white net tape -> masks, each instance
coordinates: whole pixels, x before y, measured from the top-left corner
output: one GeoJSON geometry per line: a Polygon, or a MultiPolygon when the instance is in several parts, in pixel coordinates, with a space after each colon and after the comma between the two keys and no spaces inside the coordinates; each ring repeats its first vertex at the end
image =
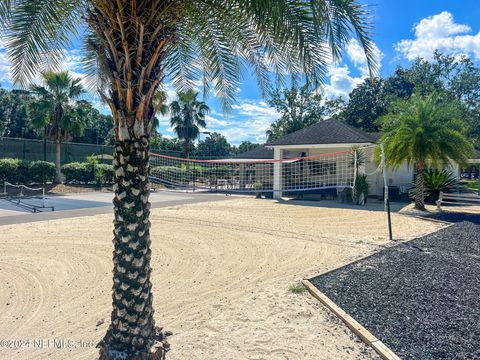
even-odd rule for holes
{"type": "Polygon", "coordinates": [[[351,150],[340,151],[340,152],[276,160],[236,160],[225,161],[219,160],[198,160],[181,158],[157,154],[150,154],[150,173],[152,181],[176,188],[193,189],[203,189],[211,191],[230,192],[252,192],[261,191],[266,192],[276,190],[286,192],[292,192],[322,189],[340,189],[353,186],[355,179],[355,152],[351,150]],[[274,188],[275,176],[278,186],[274,188]]]}

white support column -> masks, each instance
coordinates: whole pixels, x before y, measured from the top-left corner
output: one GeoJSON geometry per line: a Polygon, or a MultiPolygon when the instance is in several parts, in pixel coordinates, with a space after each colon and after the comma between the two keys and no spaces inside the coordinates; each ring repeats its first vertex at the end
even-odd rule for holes
{"type": "MultiPolygon", "coordinates": [[[[273,198],[278,200],[281,199],[282,195],[281,189],[282,183],[282,163],[280,162],[274,162],[273,169],[273,198]]],[[[274,160],[281,160],[282,158],[282,150],[278,148],[274,147],[274,160]]]]}

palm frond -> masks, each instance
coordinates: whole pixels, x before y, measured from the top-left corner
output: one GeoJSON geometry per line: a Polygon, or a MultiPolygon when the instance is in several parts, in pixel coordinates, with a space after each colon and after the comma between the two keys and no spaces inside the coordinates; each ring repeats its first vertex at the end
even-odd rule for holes
{"type": "Polygon", "coordinates": [[[1,30],[5,31],[8,27],[10,23],[10,18],[12,9],[14,2],[14,0],[2,0],[0,3],[0,30],[1,30]]]}
{"type": "Polygon", "coordinates": [[[203,89],[207,92],[212,86],[216,95],[222,99],[226,109],[233,102],[238,87],[246,68],[252,68],[263,93],[268,89],[271,70],[274,74],[277,83],[282,83],[287,74],[295,78],[304,77],[308,85],[313,88],[323,83],[331,61],[340,58],[342,50],[353,35],[357,36],[365,50],[369,67],[372,72],[375,68],[375,54],[370,35],[370,25],[366,9],[352,0],[313,0],[293,1],[283,0],[271,1],[233,0],[228,2],[217,0],[186,1],[180,17],[176,42],[170,59],[174,65],[170,74],[177,89],[185,91],[185,74],[191,86],[201,69],[203,89]],[[200,61],[195,57],[195,53],[200,53],[200,61]]]}
{"type": "Polygon", "coordinates": [[[100,92],[101,94],[105,94],[107,88],[111,80],[108,76],[109,72],[108,67],[108,53],[99,38],[94,34],[89,32],[84,36],[83,47],[83,68],[86,74],[84,82],[87,90],[100,92]]]}
{"type": "Polygon", "coordinates": [[[72,37],[77,34],[81,20],[82,5],[85,5],[83,0],[38,0],[34,1],[22,0],[11,0],[4,4],[0,12],[1,20],[8,22],[8,27],[3,29],[6,39],[9,59],[12,64],[13,81],[23,86],[27,85],[34,75],[45,65],[47,58],[52,69],[59,64],[64,54],[64,50],[69,47],[72,37]]]}

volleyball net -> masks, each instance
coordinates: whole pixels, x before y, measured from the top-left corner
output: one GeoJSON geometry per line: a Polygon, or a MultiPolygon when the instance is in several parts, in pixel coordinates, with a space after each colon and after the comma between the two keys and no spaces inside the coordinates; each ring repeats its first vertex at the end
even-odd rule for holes
{"type": "Polygon", "coordinates": [[[198,189],[216,192],[235,192],[246,193],[279,191],[286,192],[298,192],[322,189],[333,189],[352,188],[355,183],[357,165],[356,160],[357,153],[353,149],[339,152],[281,159],[277,160],[248,160],[242,159],[204,160],[189,159],[150,153],[150,181],[162,184],[169,188],[182,189],[198,189]]]}

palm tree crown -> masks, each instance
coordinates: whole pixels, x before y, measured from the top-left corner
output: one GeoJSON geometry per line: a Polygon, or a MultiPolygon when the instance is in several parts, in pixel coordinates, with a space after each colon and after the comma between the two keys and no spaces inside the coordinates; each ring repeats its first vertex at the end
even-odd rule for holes
{"type": "Polygon", "coordinates": [[[74,106],[75,101],[84,93],[84,89],[80,82],[82,80],[72,78],[68,72],[43,72],[41,75],[43,85],[31,85],[30,90],[36,96],[36,100],[31,104],[32,114],[32,122],[35,127],[45,129],[45,136],[47,131],[54,140],[56,144],[56,154],[55,159],[57,175],[56,178],[57,183],[62,181],[61,172],[61,163],[60,159],[61,153],[60,145],[63,140],[68,138],[69,134],[80,134],[83,130],[83,126],[82,119],[78,116],[74,106]]]}
{"type": "Polygon", "coordinates": [[[416,208],[424,210],[424,185],[423,180],[424,172],[429,165],[439,167],[448,164],[451,160],[464,164],[473,150],[473,146],[462,133],[463,123],[459,120],[455,106],[434,94],[426,98],[414,96],[409,100],[397,103],[390,113],[386,115],[381,119],[384,131],[381,141],[385,143],[385,152],[387,164],[396,168],[406,161],[410,166],[414,165],[416,169],[416,193],[415,200],[416,208]]]}
{"type": "Polygon", "coordinates": [[[205,116],[209,113],[209,107],[203,102],[197,100],[198,93],[197,93],[192,90],[178,93],[178,101],[174,101],[170,104],[171,122],[172,127],[179,139],[183,140],[185,145],[185,156],[188,157],[192,142],[197,139],[200,133],[200,128],[206,128],[205,116]]]}

